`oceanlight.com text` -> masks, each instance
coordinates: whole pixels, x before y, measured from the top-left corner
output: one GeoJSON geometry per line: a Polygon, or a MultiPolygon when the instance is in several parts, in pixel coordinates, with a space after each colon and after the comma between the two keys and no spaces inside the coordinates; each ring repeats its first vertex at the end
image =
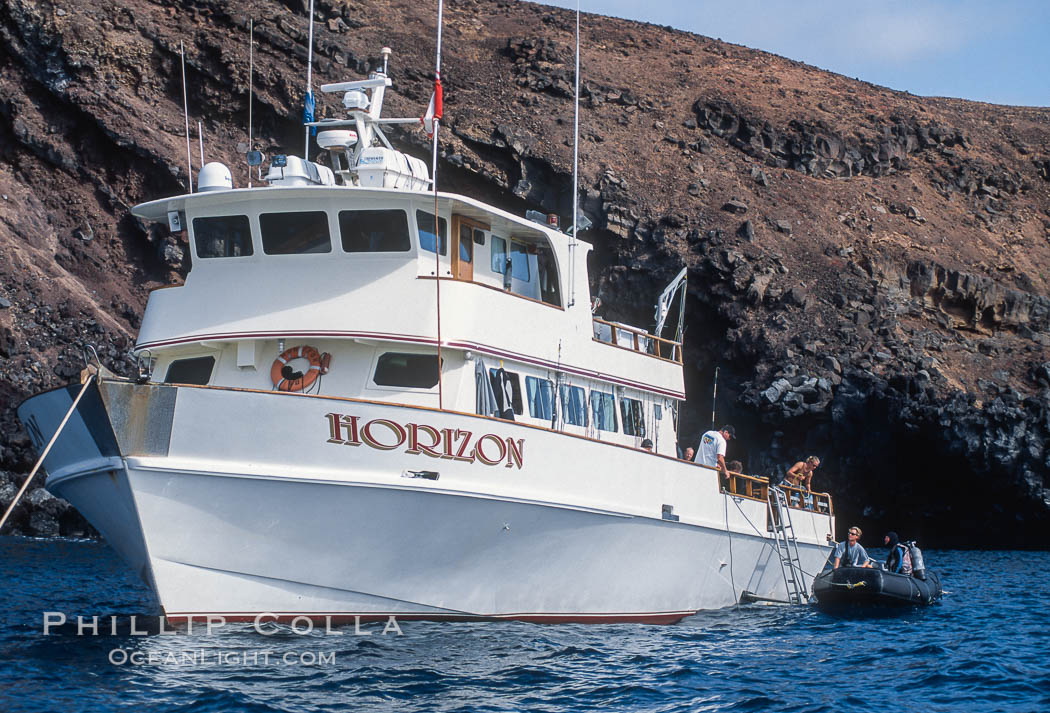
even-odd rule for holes
{"type": "Polygon", "coordinates": [[[336,664],[336,653],[332,651],[292,651],[278,652],[270,650],[243,650],[199,649],[174,652],[145,652],[133,649],[115,648],[108,653],[108,662],[117,666],[242,666],[246,667],[283,665],[322,666],[332,666],[336,664]]]}

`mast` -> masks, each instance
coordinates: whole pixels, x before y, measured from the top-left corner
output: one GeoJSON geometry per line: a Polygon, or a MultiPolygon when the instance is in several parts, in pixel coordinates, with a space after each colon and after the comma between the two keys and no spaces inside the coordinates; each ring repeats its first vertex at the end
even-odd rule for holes
{"type": "MultiPolygon", "coordinates": [[[[441,83],[440,79],[442,38],[443,0],[438,0],[435,78],[435,84],[433,128],[432,171],[432,183],[434,199],[435,264],[437,352],[438,368],[438,382],[439,410],[443,410],[443,375],[441,321],[441,296],[440,251],[441,243],[437,178],[437,170],[439,127],[442,108],[441,83]]],[[[451,247],[451,222],[448,243],[451,247]]]]}
{"type": "Polygon", "coordinates": [[[580,50],[580,9],[579,0],[577,0],[576,15],[575,83],[574,96],[574,129],[573,152],[573,191],[572,214],[572,235],[569,247],[569,266],[570,298],[567,306],[572,307],[575,302],[575,268],[577,244],[578,216],[578,171],[579,155],[578,151],[579,139],[580,50]]]}
{"type": "MultiPolygon", "coordinates": [[[[313,122],[315,105],[314,98],[312,94],[312,65],[313,43],[314,11],[314,0],[310,0],[309,7],[308,52],[307,74],[306,83],[306,92],[304,102],[304,123],[313,122]]],[[[308,160],[309,143],[311,127],[307,126],[304,129],[304,152],[303,156],[304,160],[308,160]]]]}
{"type": "Polygon", "coordinates": [[[180,40],[181,71],[182,75],[182,82],[184,105],[184,113],[185,133],[187,157],[187,165],[188,193],[193,193],[192,169],[192,157],[190,141],[190,134],[188,118],[188,104],[185,65],[185,57],[184,42],[180,40]]]}
{"type": "MultiPolygon", "coordinates": [[[[253,18],[249,20],[249,35],[250,39],[249,48],[249,79],[248,132],[249,139],[248,146],[248,153],[254,151],[253,132],[253,115],[252,117],[253,104],[254,56],[253,58],[254,42],[254,21],[253,18]]],[[[247,173],[247,183],[249,188],[252,187],[252,171],[253,167],[249,161],[247,173]]]]}

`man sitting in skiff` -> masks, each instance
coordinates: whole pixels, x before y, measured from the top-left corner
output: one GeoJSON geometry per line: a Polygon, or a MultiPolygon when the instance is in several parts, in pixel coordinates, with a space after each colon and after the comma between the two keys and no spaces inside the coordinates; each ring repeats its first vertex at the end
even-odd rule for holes
{"type": "Polygon", "coordinates": [[[841,566],[866,567],[872,567],[871,560],[863,546],[858,543],[862,532],[859,527],[853,526],[848,530],[848,539],[837,544],[833,553],[833,568],[837,569],[841,566]]]}

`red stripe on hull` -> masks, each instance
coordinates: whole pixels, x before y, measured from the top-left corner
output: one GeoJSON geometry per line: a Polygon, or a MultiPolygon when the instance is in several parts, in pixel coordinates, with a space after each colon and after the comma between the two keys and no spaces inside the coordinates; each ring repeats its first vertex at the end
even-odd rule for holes
{"type": "Polygon", "coordinates": [[[196,627],[205,625],[209,617],[213,619],[220,617],[227,623],[253,623],[258,619],[260,624],[273,623],[291,623],[297,620],[309,620],[315,625],[343,626],[351,624],[385,622],[392,618],[398,621],[481,622],[517,621],[542,624],[560,624],[575,623],[596,624],[619,623],[672,624],[696,613],[692,611],[679,612],[627,613],[598,613],[594,614],[566,613],[541,614],[537,613],[518,613],[502,615],[458,615],[387,613],[371,613],[352,614],[343,612],[323,613],[314,612],[280,613],[211,612],[207,613],[165,613],[166,620],[173,624],[184,623],[191,619],[196,627]]]}

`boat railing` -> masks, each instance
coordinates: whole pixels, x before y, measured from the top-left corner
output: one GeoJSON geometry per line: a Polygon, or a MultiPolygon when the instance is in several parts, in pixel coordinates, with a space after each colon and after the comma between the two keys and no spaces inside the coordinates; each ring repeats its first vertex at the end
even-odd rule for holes
{"type": "Polygon", "coordinates": [[[682,364],[683,359],[681,342],[666,339],[649,333],[644,330],[617,323],[611,322],[597,318],[593,318],[593,326],[594,340],[621,348],[642,353],[658,358],[682,364]]]}
{"type": "MultiPolygon", "coordinates": [[[[832,500],[830,494],[808,491],[796,486],[783,483],[778,486],[785,494],[789,507],[831,515],[833,514],[832,500]]],[[[768,501],[768,493],[769,483],[768,478],[731,472],[727,492],[735,495],[764,502],[768,501]]]]}

